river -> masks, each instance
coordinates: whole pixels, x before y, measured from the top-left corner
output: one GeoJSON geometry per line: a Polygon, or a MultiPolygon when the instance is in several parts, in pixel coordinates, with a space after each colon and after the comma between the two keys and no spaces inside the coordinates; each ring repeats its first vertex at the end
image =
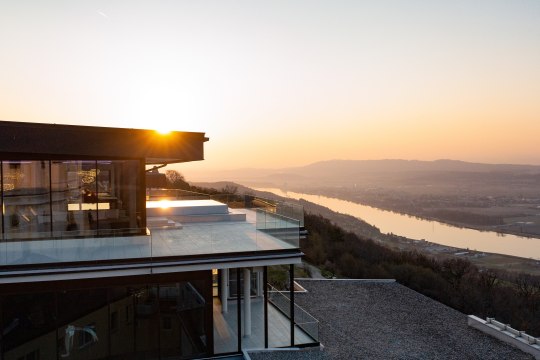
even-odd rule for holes
{"type": "Polygon", "coordinates": [[[391,233],[413,239],[422,240],[458,248],[523,257],[527,258],[540,259],[540,239],[523,237],[489,231],[482,231],[454,226],[434,221],[426,220],[347,201],[324,196],[285,191],[275,188],[257,188],[254,190],[271,192],[279,196],[297,199],[301,198],[338,212],[359,218],[376,227],[383,233],[391,233]]]}

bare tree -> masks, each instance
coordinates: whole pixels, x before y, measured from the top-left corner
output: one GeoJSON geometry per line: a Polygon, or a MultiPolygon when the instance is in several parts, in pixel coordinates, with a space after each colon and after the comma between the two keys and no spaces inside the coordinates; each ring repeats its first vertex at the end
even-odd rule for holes
{"type": "Polygon", "coordinates": [[[190,185],[186,182],[184,176],[179,172],[175,170],[166,170],[165,174],[167,179],[168,187],[174,189],[181,189],[188,190],[190,189],[190,185]]]}

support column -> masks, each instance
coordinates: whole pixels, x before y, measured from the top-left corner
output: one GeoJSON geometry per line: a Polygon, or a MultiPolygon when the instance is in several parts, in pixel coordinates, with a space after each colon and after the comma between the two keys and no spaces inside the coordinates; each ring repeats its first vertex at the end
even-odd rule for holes
{"type": "Polygon", "coordinates": [[[257,297],[262,297],[264,293],[263,288],[264,284],[263,277],[263,273],[264,272],[260,271],[256,273],[257,275],[257,297]]]}
{"type": "Polygon", "coordinates": [[[291,342],[291,346],[295,346],[295,334],[294,332],[295,328],[295,324],[294,291],[294,264],[290,264],[289,270],[290,292],[290,328],[291,342]]]}
{"type": "Polygon", "coordinates": [[[235,270],[236,274],[236,299],[237,307],[236,305],[237,311],[237,351],[240,352],[242,347],[242,321],[241,316],[242,318],[241,311],[241,279],[240,268],[236,268],[235,270]]]}
{"type": "Polygon", "coordinates": [[[251,291],[251,272],[249,268],[244,268],[243,274],[243,278],[244,284],[243,282],[244,298],[244,336],[251,336],[251,299],[250,295],[251,291]]]}
{"type": "Polygon", "coordinates": [[[221,299],[222,313],[227,313],[228,311],[228,305],[229,283],[229,269],[222,269],[221,272],[221,299]]]}
{"type": "Polygon", "coordinates": [[[267,266],[264,266],[263,271],[264,296],[264,327],[265,333],[264,331],[265,348],[269,348],[268,329],[268,287],[267,266]]]}

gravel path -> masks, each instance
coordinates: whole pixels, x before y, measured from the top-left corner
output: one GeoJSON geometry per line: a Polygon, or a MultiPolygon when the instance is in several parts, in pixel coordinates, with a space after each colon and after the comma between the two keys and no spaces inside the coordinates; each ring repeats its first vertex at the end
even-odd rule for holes
{"type": "Polygon", "coordinates": [[[253,360],[318,359],[504,359],[533,359],[533,357],[476,330],[468,327],[466,315],[428,298],[397,283],[385,283],[341,280],[302,280],[298,282],[307,289],[308,293],[296,295],[296,302],[320,321],[320,340],[324,347],[323,353],[256,354],[253,360]]]}

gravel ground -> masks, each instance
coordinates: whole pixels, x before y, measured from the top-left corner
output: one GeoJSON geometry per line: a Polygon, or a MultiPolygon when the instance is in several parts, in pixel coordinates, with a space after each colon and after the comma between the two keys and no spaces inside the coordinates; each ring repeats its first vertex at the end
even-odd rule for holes
{"type": "Polygon", "coordinates": [[[312,350],[307,351],[284,351],[262,352],[255,352],[249,353],[251,360],[328,360],[332,358],[324,351],[312,350]]]}
{"type": "Polygon", "coordinates": [[[338,280],[300,280],[301,285],[307,289],[308,293],[295,295],[296,302],[320,321],[320,341],[324,346],[324,352],[295,352],[250,354],[253,360],[320,359],[507,359],[533,359],[533,357],[468,326],[466,315],[428,298],[397,283],[385,283],[338,280]]]}

